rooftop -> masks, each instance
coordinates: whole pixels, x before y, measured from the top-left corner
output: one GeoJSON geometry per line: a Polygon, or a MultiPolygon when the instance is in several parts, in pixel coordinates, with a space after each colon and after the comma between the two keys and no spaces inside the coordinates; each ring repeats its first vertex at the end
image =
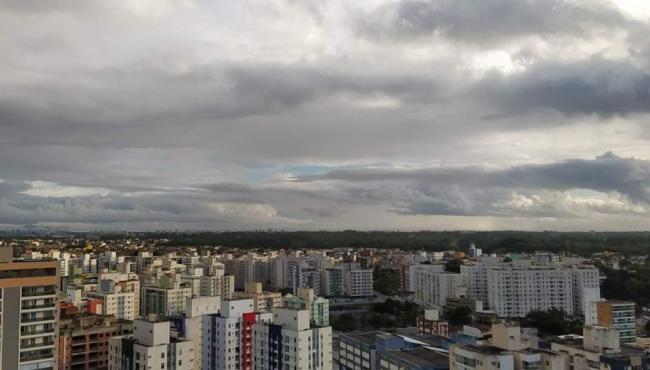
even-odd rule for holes
{"type": "Polygon", "coordinates": [[[474,352],[488,354],[495,354],[493,355],[509,352],[501,348],[489,345],[479,345],[467,344],[458,345],[460,346],[460,347],[474,352]]]}
{"type": "Polygon", "coordinates": [[[390,351],[382,352],[380,356],[387,356],[413,365],[422,367],[434,365],[444,366],[449,364],[449,358],[448,356],[438,352],[424,348],[415,348],[415,349],[399,351],[390,351]]]}

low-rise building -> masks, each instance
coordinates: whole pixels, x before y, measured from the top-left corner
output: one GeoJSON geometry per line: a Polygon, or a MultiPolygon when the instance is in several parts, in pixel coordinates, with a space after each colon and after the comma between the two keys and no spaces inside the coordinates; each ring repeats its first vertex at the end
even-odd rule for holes
{"type": "Polygon", "coordinates": [[[627,343],[634,343],[636,339],[636,317],[635,313],[636,305],[634,302],[609,300],[605,301],[593,302],[596,306],[596,325],[615,328],[618,332],[621,345],[627,343]]]}
{"type": "Polygon", "coordinates": [[[439,315],[439,311],[432,309],[426,309],[423,315],[418,315],[416,321],[416,329],[419,336],[435,335],[447,337],[449,324],[446,320],[440,320],[439,315]]]}
{"type": "Polygon", "coordinates": [[[410,350],[398,351],[383,351],[378,353],[379,369],[432,370],[449,370],[449,359],[448,355],[442,351],[437,351],[426,348],[415,348],[410,350]]]}

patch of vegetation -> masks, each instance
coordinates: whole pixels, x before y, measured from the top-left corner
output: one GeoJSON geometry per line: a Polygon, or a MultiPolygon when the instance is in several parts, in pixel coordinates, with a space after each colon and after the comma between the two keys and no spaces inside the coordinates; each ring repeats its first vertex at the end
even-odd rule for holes
{"type": "Polygon", "coordinates": [[[400,275],[399,271],[395,270],[380,270],[379,268],[375,268],[373,275],[373,289],[385,295],[390,296],[396,295],[400,293],[400,275]]]}
{"type": "Polygon", "coordinates": [[[334,330],[341,331],[353,331],[357,330],[362,331],[379,330],[377,329],[387,330],[416,325],[416,318],[420,310],[417,304],[409,302],[403,302],[391,299],[387,299],[385,302],[373,304],[369,308],[368,312],[358,317],[351,314],[344,314],[337,316],[331,316],[330,323],[334,330]]]}
{"type": "Polygon", "coordinates": [[[521,327],[533,327],[538,329],[540,333],[549,335],[582,334],[583,322],[580,320],[568,316],[564,311],[554,308],[547,311],[532,311],[524,318],[520,320],[521,327]]]}
{"type": "Polygon", "coordinates": [[[472,323],[472,310],[467,307],[458,307],[448,311],[444,314],[449,324],[454,325],[460,326],[465,325],[472,323]]]}

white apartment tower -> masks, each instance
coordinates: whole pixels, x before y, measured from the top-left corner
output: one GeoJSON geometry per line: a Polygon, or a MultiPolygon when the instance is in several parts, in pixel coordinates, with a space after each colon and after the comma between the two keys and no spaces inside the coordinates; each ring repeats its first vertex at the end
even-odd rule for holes
{"type": "Polygon", "coordinates": [[[254,311],[254,303],[252,299],[242,299],[238,300],[223,300],[218,314],[211,314],[204,317],[203,333],[202,370],[241,370],[253,370],[253,324],[262,321],[269,321],[273,318],[271,313],[259,314],[254,311]]]}
{"type": "Polygon", "coordinates": [[[537,310],[544,311],[553,308],[559,309],[572,316],[574,312],[572,270],[561,267],[533,267],[521,268],[509,266],[489,268],[488,273],[488,302],[491,309],[500,317],[525,317],[529,312],[537,310]]]}
{"type": "Polygon", "coordinates": [[[310,328],[310,311],[285,308],[275,308],[273,312],[273,323],[258,323],[254,325],[254,361],[256,370],[295,369],[332,370],[332,332],[331,327],[324,327],[310,328]]]}
{"type": "Polygon", "coordinates": [[[373,295],[373,270],[369,269],[361,269],[354,267],[348,269],[344,269],[344,287],[346,295],[352,297],[364,297],[373,295]]]}
{"type": "Polygon", "coordinates": [[[445,272],[441,272],[422,270],[415,270],[414,283],[414,287],[415,297],[417,301],[426,307],[433,308],[445,306],[447,298],[457,296],[460,291],[464,291],[465,279],[462,274],[445,272]]]}

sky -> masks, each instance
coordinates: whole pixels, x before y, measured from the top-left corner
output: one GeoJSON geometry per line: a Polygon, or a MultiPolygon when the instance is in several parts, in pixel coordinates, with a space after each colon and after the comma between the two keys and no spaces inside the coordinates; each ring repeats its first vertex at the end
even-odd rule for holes
{"type": "Polygon", "coordinates": [[[0,2],[0,228],[40,227],[63,230],[343,230],[648,230],[650,224],[650,9],[646,0],[240,0],[145,0],[111,1],[73,0],[7,0],[0,2]]]}

